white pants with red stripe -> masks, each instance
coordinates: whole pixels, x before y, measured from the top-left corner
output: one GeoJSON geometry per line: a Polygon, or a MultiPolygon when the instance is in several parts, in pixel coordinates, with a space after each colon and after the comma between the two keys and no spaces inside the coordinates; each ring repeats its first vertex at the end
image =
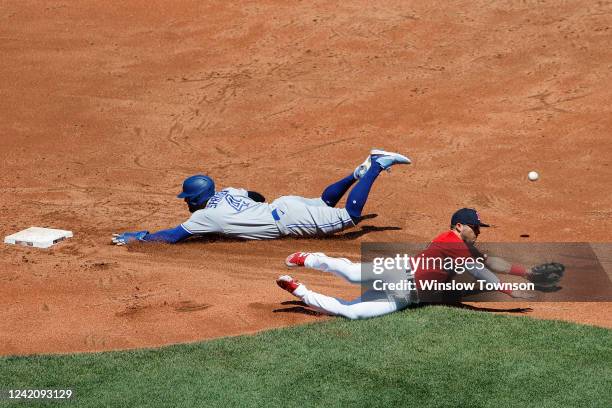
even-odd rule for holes
{"type": "MultiPolygon", "coordinates": [[[[331,297],[309,290],[303,283],[293,293],[309,306],[321,312],[331,315],[343,316],[349,319],[362,319],[380,316],[404,309],[410,305],[410,301],[402,298],[397,298],[390,296],[385,292],[372,289],[367,290],[359,297],[351,301],[331,297]]],[[[380,277],[362,273],[361,264],[352,262],[344,258],[335,258],[320,254],[311,254],[306,258],[305,266],[310,268],[337,275],[354,284],[365,285],[380,277]]]]}

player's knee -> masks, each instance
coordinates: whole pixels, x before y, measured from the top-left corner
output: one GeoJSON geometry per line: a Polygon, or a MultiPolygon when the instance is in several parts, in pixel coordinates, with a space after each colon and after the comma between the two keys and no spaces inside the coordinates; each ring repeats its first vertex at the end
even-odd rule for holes
{"type": "Polygon", "coordinates": [[[352,320],[357,320],[364,319],[368,317],[359,311],[354,309],[355,308],[347,307],[346,309],[342,311],[341,315],[346,318],[352,320]]]}
{"type": "Polygon", "coordinates": [[[349,311],[345,312],[344,312],[340,315],[350,320],[358,320],[359,318],[356,314],[349,311]]]}
{"type": "Polygon", "coordinates": [[[358,212],[349,208],[350,207],[346,207],[346,209],[354,225],[357,225],[361,220],[361,212],[358,212]]]}
{"type": "Polygon", "coordinates": [[[329,207],[336,207],[334,206],[338,203],[328,198],[324,195],[322,195],[321,198],[324,203],[329,207]]]}
{"type": "Polygon", "coordinates": [[[354,284],[359,284],[363,282],[361,271],[357,272],[359,273],[346,273],[345,276],[346,279],[349,283],[354,284]]]}
{"type": "Polygon", "coordinates": [[[361,217],[361,211],[362,209],[354,205],[350,205],[352,204],[347,202],[346,209],[349,215],[356,225],[359,221],[361,217]]]}

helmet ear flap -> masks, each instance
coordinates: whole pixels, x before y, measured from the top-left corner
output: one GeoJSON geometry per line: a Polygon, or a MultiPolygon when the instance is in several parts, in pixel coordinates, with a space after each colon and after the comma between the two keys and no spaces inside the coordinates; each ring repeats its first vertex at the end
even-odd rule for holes
{"type": "Polygon", "coordinates": [[[204,191],[198,195],[194,197],[189,199],[189,204],[199,207],[200,206],[210,199],[209,193],[208,191],[204,191]]]}
{"type": "Polygon", "coordinates": [[[205,190],[204,192],[203,192],[197,196],[184,199],[187,203],[190,213],[194,213],[194,212],[204,208],[206,203],[210,198],[205,190]]]}

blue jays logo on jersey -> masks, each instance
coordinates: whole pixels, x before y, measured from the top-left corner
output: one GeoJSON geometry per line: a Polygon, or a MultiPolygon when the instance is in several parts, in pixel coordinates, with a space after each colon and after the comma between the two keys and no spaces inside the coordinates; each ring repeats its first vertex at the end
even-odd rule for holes
{"type": "Polygon", "coordinates": [[[228,194],[224,197],[228,203],[232,208],[236,209],[237,213],[241,211],[249,206],[249,203],[239,198],[237,198],[231,195],[232,194],[228,194]]]}
{"type": "Polygon", "coordinates": [[[223,190],[217,193],[211,198],[205,208],[216,208],[221,202],[225,200],[232,208],[239,212],[249,207],[249,202],[231,195],[228,191],[223,190]]]}

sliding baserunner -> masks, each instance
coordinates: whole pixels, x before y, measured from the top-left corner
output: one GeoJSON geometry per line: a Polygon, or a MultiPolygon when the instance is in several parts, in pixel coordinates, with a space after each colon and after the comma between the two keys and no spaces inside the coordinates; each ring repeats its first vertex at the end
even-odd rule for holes
{"type": "Polygon", "coordinates": [[[183,190],[177,197],[184,199],[192,215],[187,221],[173,228],[163,230],[153,233],[147,231],[127,232],[113,235],[112,242],[117,245],[124,245],[135,241],[177,243],[194,236],[210,234],[219,234],[230,237],[255,240],[279,238],[285,236],[306,236],[329,235],[354,226],[361,220],[361,215],[371,189],[379,174],[397,164],[411,164],[410,158],[400,154],[376,149],[371,151],[366,160],[348,175],[327,187],[319,198],[305,198],[297,196],[283,196],[269,203],[265,203],[265,199],[260,193],[229,187],[216,192],[213,179],[205,175],[195,175],[188,178],[183,182],[183,190]],[[336,208],[337,203],[353,185],[344,208],[336,208]]]}

